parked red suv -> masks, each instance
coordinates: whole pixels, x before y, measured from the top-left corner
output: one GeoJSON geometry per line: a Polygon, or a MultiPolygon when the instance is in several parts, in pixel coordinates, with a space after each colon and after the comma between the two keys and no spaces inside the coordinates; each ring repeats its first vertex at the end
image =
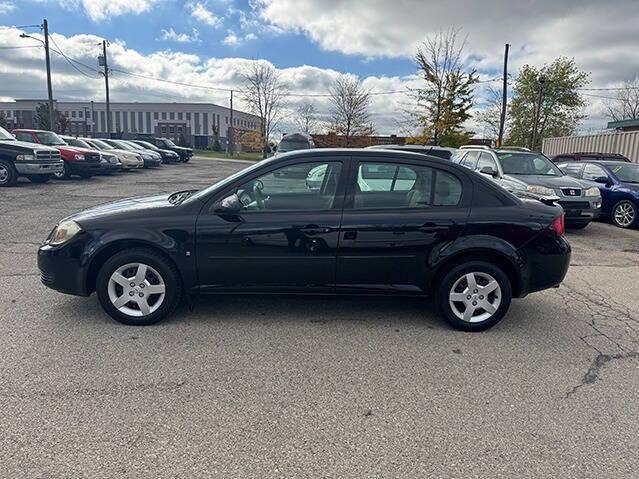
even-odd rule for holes
{"type": "Polygon", "coordinates": [[[50,146],[58,149],[64,162],[64,166],[61,172],[54,173],[54,176],[59,179],[68,179],[72,175],[76,175],[83,178],[87,178],[103,172],[103,166],[101,162],[101,156],[100,152],[83,148],[70,146],[56,134],[50,131],[22,129],[14,129],[12,132],[18,140],[32,143],[36,143],[50,146]]]}

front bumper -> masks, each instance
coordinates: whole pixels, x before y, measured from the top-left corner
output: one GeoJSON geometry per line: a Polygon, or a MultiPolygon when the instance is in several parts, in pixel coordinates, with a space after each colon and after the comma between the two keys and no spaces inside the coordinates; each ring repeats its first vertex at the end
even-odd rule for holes
{"type": "Polygon", "coordinates": [[[584,199],[577,201],[572,201],[563,199],[559,201],[559,205],[563,208],[565,217],[565,223],[568,225],[583,225],[599,218],[601,214],[601,206],[602,202],[600,198],[599,199],[589,200],[584,199]]]}
{"type": "Polygon", "coordinates": [[[82,296],[88,296],[86,280],[88,266],[84,260],[83,252],[84,246],[83,241],[76,241],[75,238],[68,244],[57,246],[53,246],[46,244],[42,245],[38,251],[38,267],[40,271],[41,280],[44,285],[50,288],[63,293],[82,296]]]}
{"type": "Polygon", "coordinates": [[[161,157],[160,159],[144,159],[144,166],[145,168],[152,167],[156,167],[161,165],[162,163],[161,157]]]}
{"type": "Polygon", "coordinates": [[[97,162],[75,161],[73,162],[68,162],[67,164],[69,168],[71,174],[89,174],[96,175],[106,171],[104,168],[105,163],[97,162]]]}
{"type": "Polygon", "coordinates": [[[100,173],[103,174],[109,174],[121,171],[122,167],[123,166],[119,163],[102,163],[102,169],[100,173]]]}
{"type": "Polygon", "coordinates": [[[45,162],[39,161],[29,162],[31,161],[16,161],[14,164],[17,172],[21,175],[44,175],[53,174],[57,172],[61,172],[63,168],[63,161],[57,161],[53,162],[49,161],[45,162]]]}

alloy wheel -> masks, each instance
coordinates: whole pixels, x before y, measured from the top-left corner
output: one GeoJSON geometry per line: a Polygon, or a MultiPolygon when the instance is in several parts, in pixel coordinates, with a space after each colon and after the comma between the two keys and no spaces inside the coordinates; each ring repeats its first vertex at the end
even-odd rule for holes
{"type": "Polygon", "coordinates": [[[625,228],[633,224],[636,214],[635,207],[629,202],[622,202],[615,207],[614,213],[614,217],[615,223],[620,226],[625,228]]]}
{"type": "Polygon", "coordinates": [[[161,307],[166,295],[166,286],[164,280],[157,270],[144,263],[128,263],[116,269],[109,278],[108,287],[108,296],[114,307],[127,316],[138,317],[148,316],[161,307]]]}
{"type": "Polygon", "coordinates": [[[453,285],[449,293],[449,303],[453,313],[460,319],[469,323],[476,323],[485,321],[491,318],[497,311],[501,303],[502,297],[501,287],[496,279],[488,273],[480,272],[471,272],[460,277],[453,285]]]}
{"type": "Polygon", "coordinates": [[[9,172],[7,168],[3,165],[0,164],[0,185],[7,183],[9,180],[9,172]]]}
{"type": "Polygon", "coordinates": [[[53,175],[58,179],[64,179],[66,175],[66,165],[63,163],[62,167],[63,168],[58,171],[54,172],[53,175]]]}

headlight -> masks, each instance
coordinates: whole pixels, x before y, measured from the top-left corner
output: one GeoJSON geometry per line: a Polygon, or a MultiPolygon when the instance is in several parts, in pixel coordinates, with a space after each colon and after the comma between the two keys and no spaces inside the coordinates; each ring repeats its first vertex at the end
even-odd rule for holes
{"type": "Polygon", "coordinates": [[[592,187],[585,190],[585,196],[600,196],[600,193],[599,188],[596,187],[592,187]]]}
{"type": "Polygon", "coordinates": [[[70,220],[61,223],[58,225],[56,227],[50,235],[48,243],[51,245],[59,245],[67,242],[72,239],[75,235],[81,231],[80,226],[74,221],[70,220]]]}
{"type": "Polygon", "coordinates": [[[35,160],[35,156],[30,154],[27,154],[23,155],[17,155],[16,157],[16,161],[31,161],[35,160]]]}
{"type": "Polygon", "coordinates": [[[527,191],[533,193],[544,196],[555,196],[555,194],[554,190],[550,189],[550,188],[539,185],[530,185],[527,187],[527,191]]]}
{"type": "Polygon", "coordinates": [[[80,161],[85,159],[85,156],[81,154],[75,154],[74,157],[75,160],[80,161]]]}

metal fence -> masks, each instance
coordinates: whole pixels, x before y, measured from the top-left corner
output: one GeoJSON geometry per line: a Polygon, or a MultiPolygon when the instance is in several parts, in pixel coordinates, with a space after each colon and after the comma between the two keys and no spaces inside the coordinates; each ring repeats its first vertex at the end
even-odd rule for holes
{"type": "Polygon", "coordinates": [[[542,152],[548,156],[553,156],[564,153],[585,152],[618,153],[630,158],[634,162],[639,162],[639,131],[633,131],[631,132],[619,132],[605,133],[593,135],[562,137],[548,138],[543,140],[542,152]]]}

